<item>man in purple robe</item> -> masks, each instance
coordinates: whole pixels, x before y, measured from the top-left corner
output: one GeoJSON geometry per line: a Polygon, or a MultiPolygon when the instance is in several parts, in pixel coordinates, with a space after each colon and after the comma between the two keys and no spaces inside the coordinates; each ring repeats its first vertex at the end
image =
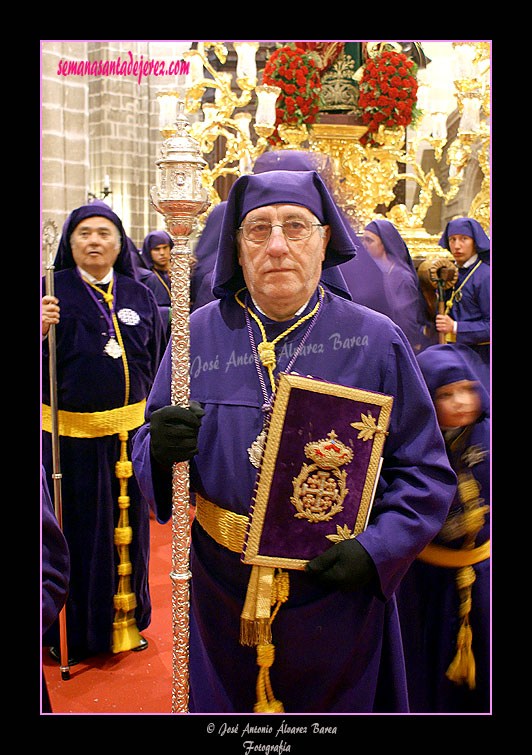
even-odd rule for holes
{"type": "Polygon", "coordinates": [[[151,231],[144,240],[142,248],[142,258],[147,266],[146,269],[138,268],[136,277],[153,292],[157,303],[167,338],[170,336],[171,302],[169,270],[170,266],[170,255],[173,243],[167,231],[151,231]]]}
{"type": "MultiPolygon", "coordinates": [[[[165,355],[148,401],[147,424],[136,434],[132,461],[141,489],[162,523],[171,517],[171,468],[177,454],[182,453],[180,435],[189,432],[191,487],[220,518],[248,518],[257,474],[249,450],[263,428],[272,400],[271,377],[256,355],[265,337],[275,350],[274,375],[292,370],[327,381],[394,395],[394,404],[376,501],[367,529],[356,538],[336,544],[308,564],[308,570],[290,572],[290,596],[277,613],[272,629],[276,658],[269,672],[273,691],[287,712],[406,712],[408,708],[400,631],[394,593],[409,565],[442,526],[455,490],[455,477],[449,465],[430,398],[405,335],[387,318],[319,286],[321,273],[354,256],[356,249],[323,182],[316,172],[277,171],[239,178],[228,196],[213,279],[214,300],[191,315],[191,409],[170,406],[170,352],[165,355]]],[[[190,641],[190,711],[195,712],[245,712],[253,710],[257,672],[255,650],[239,643],[239,625],[251,568],[241,562],[240,555],[204,529],[196,517],[192,530],[190,641]]]]}
{"type": "Polygon", "coordinates": [[[454,287],[446,292],[446,314],[436,316],[436,329],[447,335],[447,342],[454,342],[468,346],[480,356],[484,367],[478,375],[489,392],[490,358],[490,303],[491,295],[490,272],[490,240],[478,220],[462,216],[449,221],[438,244],[451,252],[458,268],[458,277],[454,287]]]}
{"type": "MultiPolygon", "coordinates": [[[[53,490],[52,471],[48,330],[51,322],[56,325],[57,383],[63,513],[63,531],[69,547],[71,562],[70,594],[66,606],[66,618],[69,654],[73,661],[110,650],[115,613],[113,597],[117,593],[119,556],[113,539],[119,516],[120,484],[114,468],[121,455],[121,439],[117,433],[125,434],[130,453],[132,432],[142,423],[144,406],[163,353],[163,331],[153,294],[135,279],[126,236],[120,220],[110,208],[102,203],[93,203],[74,210],[66,221],[55,262],[54,286],[55,298],[45,295],[42,302],[43,322],[42,390],[43,410],[43,458],[49,489],[53,490]]],[[[129,546],[131,588],[136,600],[135,618],[139,631],[150,624],[151,607],[148,584],[149,538],[149,509],[142,499],[135,478],[128,479],[129,518],[133,538],[129,546]]],[[[42,644],[57,648],[59,636],[57,622],[46,631],[42,644]]]]}

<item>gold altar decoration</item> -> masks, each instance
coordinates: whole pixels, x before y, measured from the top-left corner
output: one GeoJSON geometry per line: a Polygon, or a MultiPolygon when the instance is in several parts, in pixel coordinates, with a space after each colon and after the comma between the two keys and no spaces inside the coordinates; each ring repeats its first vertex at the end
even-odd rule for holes
{"type": "Polygon", "coordinates": [[[481,110],[489,117],[490,91],[485,77],[489,69],[490,44],[483,42],[454,42],[453,47],[460,51],[455,84],[460,123],[455,139],[449,145],[444,122],[434,113],[432,133],[416,136],[405,144],[405,127],[393,129],[381,127],[375,137],[376,146],[364,146],[359,142],[367,127],[356,124],[316,123],[309,137],[310,149],[327,155],[333,161],[334,175],[332,189],[336,199],[356,226],[362,226],[377,218],[386,218],[395,225],[414,257],[423,259],[442,254],[442,249],[438,245],[439,236],[432,236],[424,229],[424,221],[435,194],[447,204],[456,197],[463,183],[465,169],[473,154],[473,147],[479,145],[477,158],[484,177],[480,191],[473,200],[468,214],[479,221],[488,233],[490,214],[489,204],[490,186],[489,160],[490,156],[490,136],[488,123],[480,120],[481,110]],[[443,189],[433,167],[425,172],[417,160],[418,146],[425,141],[433,148],[436,162],[440,162],[447,146],[445,161],[449,168],[447,189],[443,189]],[[404,204],[395,204],[385,210],[395,198],[394,189],[400,181],[414,181],[419,187],[419,199],[410,209],[404,204]],[[478,64],[487,61],[487,70],[478,72],[478,64]],[[402,163],[405,167],[405,173],[398,169],[402,163]]]}
{"type": "MultiPolygon", "coordinates": [[[[389,219],[402,235],[414,259],[421,260],[442,254],[438,236],[431,236],[424,227],[426,217],[436,195],[447,204],[456,197],[464,182],[465,169],[472,157],[476,157],[484,178],[479,192],[472,202],[468,214],[477,219],[489,233],[490,159],[490,133],[488,120],[479,118],[482,113],[489,117],[490,90],[489,71],[490,42],[452,42],[456,59],[454,83],[460,123],[456,137],[449,142],[445,123],[447,114],[419,106],[424,116],[433,120],[431,133],[413,132],[413,138],[408,138],[404,126],[393,129],[381,127],[375,136],[376,146],[363,145],[360,141],[367,128],[357,123],[356,110],[338,119],[324,115],[309,129],[280,128],[284,149],[306,149],[326,155],[332,164],[332,178],[328,184],[336,200],[357,229],[377,218],[389,219]],[[436,163],[443,161],[449,167],[446,182],[442,186],[434,168],[423,170],[417,152],[424,141],[433,149],[436,163]],[[400,181],[415,182],[417,197],[412,207],[397,202],[394,190],[400,181]]],[[[224,175],[240,176],[252,172],[254,162],[268,147],[267,138],[274,132],[276,99],[280,89],[257,85],[256,55],[258,42],[233,42],[238,58],[235,83],[229,73],[215,70],[207,56],[211,47],[220,62],[225,65],[228,53],[224,44],[216,42],[197,42],[197,49],[185,51],[184,55],[190,62],[191,75],[186,87],[185,106],[191,115],[201,110],[204,117],[191,125],[191,135],[199,142],[201,154],[206,155],[212,152],[218,138],[225,139],[225,154],[213,167],[205,167],[202,176],[203,186],[208,190],[211,208],[222,199],[214,186],[216,179],[224,175]],[[256,137],[251,137],[250,128],[253,119],[253,95],[257,98],[254,127],[256,137]],[[214,102],[204,102],[204,93],[214,88],[214,102]],[[247,108],[244,112],[234,113],[239,108],[247,108]]],[[[367,49],[374,54],[384,43],[374,42],[367,49]]],[[[177,93],[161,93],[161,109],[164,95],[178,97],[177,93]]]]}

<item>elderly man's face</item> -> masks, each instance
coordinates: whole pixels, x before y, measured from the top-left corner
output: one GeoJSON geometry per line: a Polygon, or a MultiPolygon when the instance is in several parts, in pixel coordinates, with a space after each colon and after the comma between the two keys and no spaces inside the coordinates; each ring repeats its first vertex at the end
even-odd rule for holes
{"type": "Polygon", "coordinates": [[[73,257],[76,264],[99,280],[105,277],[117,259],[120,249],[120,235],[118,229],[109,219],[99,216],[94,216],[82,220],[71,234],[70,241],[73,257]]]}
{"type": "MultiPolygon", "coordinates": [[[[321,274],[322,264],[330,234],[329,226],[323,226],[323,231],[313,226],[311,236],[303,240],[293,241],[286,238],[282,228],[272,227],[269,239],[263,242],[256,242],[245,239],[240,233],[238,240],[238,258],[248,290],[256,303],[271,319],[280,320],[288,319],[304,304],[308,301],[315,290],[321,274]]],[[[264,220],[275,226],[291,219],[302,219],[315,223],[319,222],[308,209],[294,205],[269,205],[250,211],[242,221],[242,225],[250,221],[264,220]]]]}

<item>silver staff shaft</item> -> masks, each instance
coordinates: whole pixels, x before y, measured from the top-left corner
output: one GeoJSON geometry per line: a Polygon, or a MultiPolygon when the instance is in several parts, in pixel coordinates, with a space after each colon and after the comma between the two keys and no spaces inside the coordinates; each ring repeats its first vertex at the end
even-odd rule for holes
{"type": "MultiPolygon", "coordinates": [[[[61,529],[63,529],[62,516],[62,488],[61,483],[62,479],[60,457],[58,419],[56,348],[56,335],[55,324],[51,324],[48,333],[49,362],[50,403],[52,430],[51,434],[52,448],[52,472],[55,514],[61,529]]],[[[68,650],[66,620],[66,609],[64,605],[59,614],[60,656],[60,667],[62,679],[67,681],[70,677],[68,658],[68,650]]],[[[51,263],[46,268],[45,282],[46,286],[46,295],[55,297],[54,278],[54,267],[51,263]]]]}
{"type": "MultiPolygon", "coordinates": [[[[189,467],[188,462],[175,463],[173,468],[172,533],[172,571],[170,575],[172,581],[173,633],[173,675],[172,708],[174,713],[187,712],[189,696],[189,629],[190,579],[189,562],[190,540],[189,467]]],[[[190,254],[187,248],[176,251],[175,246],[172,252],[171,279],[172,307],[172,381],[171,388],[172,404],[187,407],[189,403],[189,349],[190,345],[189,328],[189,306],[190,254]]]]}
{"type": "MultiPolygon", "coordinates": [[[[179,101],[174,133],[162,145],[160,159],[156,162],[158,169],[158,184],[151,189],[151,201],[157,211],[164,217],[166,228],[173,243],[170,268],[172,317],[171,324],[171,357],[172,361],[171,400],[173,405],[189,407],[190,336],[189,331],[190,297],[190,261],[192,256],[188,246],[188,240],[196,224],[196,217],[209,207],[207,191],[201,186],[201,172],[206,164],[200,154],[199,143],[189,135],[190,125],[184,111],[184,103],[179,101]]],[[[188,712],[189,687],[189,622],[190,578],[189,563],[190,537],[189,462],[174,463],[172,479],[172,569],[170,574],[173,586],[172,602],[173,614],[173,672],[172,713],[188,712]]]]}

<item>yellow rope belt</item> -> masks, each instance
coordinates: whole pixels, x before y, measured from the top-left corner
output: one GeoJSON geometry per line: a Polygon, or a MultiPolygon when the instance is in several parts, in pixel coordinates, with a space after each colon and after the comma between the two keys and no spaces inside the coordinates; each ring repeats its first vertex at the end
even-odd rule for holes
{"type": "MultiPolygon", "coordinates": [[[[141,426],[144,422],[144,415],[146,403],[146,398],[137,403],[104,411],[90,412],[71,412],[62,410],[58,410],[58,429],[60,435],[79,438],[94,438],[112,435],[122,432],[127,432],[141,426]]],[[[42,404],[42,426],[45,431],[52,432],[51,410],[48,405],[42,404]]]]}
{"type": "Polygon", "coordinates": [[[249,520],[247,516],[239,515],[235,513],[224,509],[196,494],[196,518],[201,527],[219,544],[236,553],[241,553],[243,548],[246,531],[249,520]]]}
{"type": "Polygon", "coordinates": [[[488,540],[482,545],[473,549],[467,549],[457,550],[431,543],[418,555],[418,559],[427,563],[438,566],[452,568],[461,568],[475,564],[485,560],[490,557],[490,541],[488,540]]]}

